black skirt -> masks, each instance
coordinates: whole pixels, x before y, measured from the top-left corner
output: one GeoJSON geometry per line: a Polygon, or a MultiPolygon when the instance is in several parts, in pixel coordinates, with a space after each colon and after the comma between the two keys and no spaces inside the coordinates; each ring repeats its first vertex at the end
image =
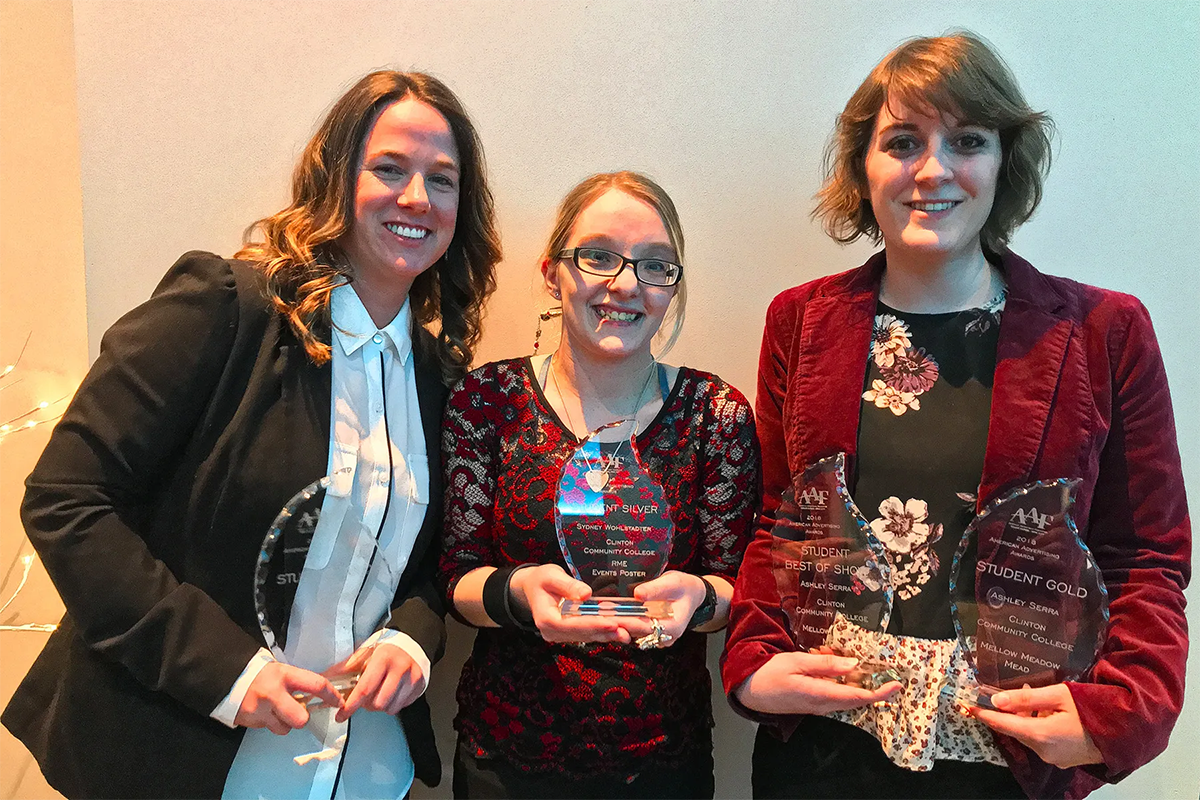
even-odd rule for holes
{"type": "Polygon", "coordinates": [[[477,759],[460,738],[454,760],[453,793],[456,800],[489,800],[501,798],[610,798],[614,800],[638,800],[651,798],[692,799],[712,800],[714,793],[714,767],[711,749],[701,749],[691,760],[680,766],[670,768],[657,766],[649,759],[637,773],[629,775],[599,774],[581,775],[559,772],[539,774],[524,774],[498,759],[477,759]]]}
{"type": "Polygon", "coordinates": [[[1008,768],[984,762],[937,761],[930,771],[918,772],[899,767],[888,759],[876,739],[868,733],[851,725],[820,716],[806,716],[788,741],[784,742],[760,725],[754,748],[752,782],[754,798],[994,798],[1024,800],[1026,795],[1008,768]]]}

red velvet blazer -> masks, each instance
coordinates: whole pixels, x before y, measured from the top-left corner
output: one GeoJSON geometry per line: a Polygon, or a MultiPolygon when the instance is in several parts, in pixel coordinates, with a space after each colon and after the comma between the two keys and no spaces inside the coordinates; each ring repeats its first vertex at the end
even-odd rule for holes
{"type": "MultiPolygon", "coordinates": [[[[1007,490],[1038,479],[1081,477],[1075,511],[1079,531],[1100,564],[1110,597],[1110,622],[1102,655],[1085,682],[1069,684],[1082,721],[1105,759],[1103,765],[1065,770],[1054,768],[1011,738],[997,737],[1014,773],[1030,796],[1082,797],[1106,781],[1116,781],[1162,752],[1182,705],[1187,646],[1184,590],[1190,577],[1190,526],[1165,371],[1146,308],[1133,297],[1042,274],[1010,251],[1001,262],[1009,292],[1001,323],[987,445],[978,508],[1007,490]]],[[[760,361],[756,413],[763,460],[764,510],[736,583],[721,673],[728,695],[776,653],[794,649],[771,571],[771,529],[781,493],[804,465],[842,450],[848,454],[847,476],[853,476],[862,393],[884,257],[880,252],[858,269],[814,281],[779,294],[768,311],[760,361]]],[[[797,719],[747,714],[788,737],[797,719]]]]}

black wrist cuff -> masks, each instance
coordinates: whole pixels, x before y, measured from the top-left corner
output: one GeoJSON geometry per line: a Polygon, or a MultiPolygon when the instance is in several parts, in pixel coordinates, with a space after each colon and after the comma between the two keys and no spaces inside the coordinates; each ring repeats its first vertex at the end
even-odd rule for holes
{"type": "Polygon", "coordinates": [[[536,565],[530,564],[519,565],[497,568],[485,581],[482,591],[482,601],[485,613],[502,628],[515,628],[531,632],[537,632],[532,616],[527,610],[521,608],[512,602],[510,585],[512,576],[518,570],[536,565]]]}
{"type": "Polygon", "coordinates": [[[708,580],[701,576],[700,578],[706,586],[704,599],[694,612],[687,626],[690,631],[711,621],[715,617],[717,602],[717,595],[714,585],[708,580]]]}

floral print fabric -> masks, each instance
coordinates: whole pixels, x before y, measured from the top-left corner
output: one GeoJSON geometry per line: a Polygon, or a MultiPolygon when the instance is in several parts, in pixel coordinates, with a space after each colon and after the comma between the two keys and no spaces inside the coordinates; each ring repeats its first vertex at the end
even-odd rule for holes
{"type": "Polygon", "coordinates": [[[843,711],[831,712],[827,716],[863,729],[878,739],[886,755],[896,765],[917,771],[932,770],[935,760],[982,761],[1002,766],[1006,764],[989,729],[977,719],[961,714],[955,707],[955,693],[975,689],[976,685],[960,648],[954,640],[932,640],[867,631],[838,616],[829,633],[826,643],[839,652],[865,660],[884,658],[901,676],[902,690],[889,702],[843,711]]]}
{"type": "Polygon", "coordinates": [[[987,440],[1000,317],[1004,295],[982,308],[947,314],[915,314],[878,306],[862,396],[854,499],[881,545],[895,597],[887,632],[868,632],[840,618],[829,634],[829,644],[844,653],[898,664],[904,687],[895,702],[828,715],[872,733],[893,763],[918,771],[930,770],[938,759],[1004,764],[988,728],[954,709],[954,690],[974,682],[956,639],[949,594],[949,570],[962,533],[974,515],[987,440]]]}
{"type": "MultiPolygon", "coordinates": [[[[919,396],[933,387],[939,378],[938,362],[922,347],[914,347],[909,324],[897,316],[895,312],[877,314],[874,321],[871,349],[872,360],[880,375],[872,380],[869,388],[863,394],[863,399],[879,408],[885,408],[898,416],[910,410],[920,410],[919,396]]],[[[981,335],[998,326],[1005,299],[1003,292],[983,307],[954,314],[956,325],[961,323],[965,335],[981,335]]],[[[948,315],[918,315],[923,317],[948,315]]]]}
{"type": "Polygon", "coordinates": [[[931,388],[936,382],[939,374],[937,362],[921,348],[913,349],[908,324],[891,314],[878,314],[875,319],[872,341],[872,359],[881,376],[871,381],[871,387],[863,395],[863,399],[880,408],[886,408],[898,416],[910,410],[920,410],[919,395],[931,388]]]}
{"type": "Polygon", "coordinates": [[[940,559],[933,547],[942,537],[943,527],[942,523],[928,524],[928,505],[924,500],[908,499],[903,505],[898,497],[889,497],[878,506],[881,516],[871,521],[872,534],[885,546],[885,556],[891,569],[891,580],[897,597],[907,600],[921,591],[921,587],[940,571],[940,559]]]}
{"type": "Polygon", "coordinates": [[[860,425],[859,478],[854,497],[869,521],[872,534],[882,543],[899,612],[889,632],[948,639],[954,635],[948,604],[948,568],[961,534],[974,513],[975,493],[982,470],[996,344],[1004,294],[984,307],[950,314],[914,314],[892,310],[881,304],[875,319],[860,425]],[[931,616],[941,622],[932,626],[922,623],[931,616]]]}

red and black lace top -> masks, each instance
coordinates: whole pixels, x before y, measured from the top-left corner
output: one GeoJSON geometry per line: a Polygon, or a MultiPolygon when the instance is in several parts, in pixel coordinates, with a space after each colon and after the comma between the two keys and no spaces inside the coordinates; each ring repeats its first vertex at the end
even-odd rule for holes
{"type": "MultiPolygon", "coordinates": [[[[650,763],[676,765],[702,748],[710,748],[712,719],[705,635],[688,631],[670,648],[642,651],[626,645],[600,644],[584,647],[546,643],[536,634],[503,629],[480,629],[460,680],[455,727],[478,757],[496,757],[527,773],[636,773],[650,763]]],[[[443,452],[447,479],[441,581],[449,599],[459,578],[477,567],[538,563],[565,564],[553,527],[554,492],[564,463],[579,443],[546,403],[527,359],[491,363],[470,373],[450,394],[443,432],[443,452]]],[[[664,487],[676,529],[668,569],[734,578],[749,538],[759,496],[759,456],[751,409],[742,394],[712,374],[683,367],[660,413],[636,438],[645,467],[664,487]]]]}

